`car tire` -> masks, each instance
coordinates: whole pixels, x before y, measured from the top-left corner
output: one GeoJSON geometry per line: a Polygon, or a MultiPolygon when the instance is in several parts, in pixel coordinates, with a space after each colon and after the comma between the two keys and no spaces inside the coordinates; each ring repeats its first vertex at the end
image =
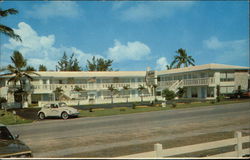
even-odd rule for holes
{"type": "Polygon", "coordinates": [[[68,113],[67,112],[63,112],[61,115],[62,118],[64,119],[68,119],[69,117],[68,113]]]}
{"type": "Polygon", "coordinates": [[[41,114],[40,112],[38,116],[39,118],[41,120],[45,119],[45,115],[42,111],[41,114]]]}

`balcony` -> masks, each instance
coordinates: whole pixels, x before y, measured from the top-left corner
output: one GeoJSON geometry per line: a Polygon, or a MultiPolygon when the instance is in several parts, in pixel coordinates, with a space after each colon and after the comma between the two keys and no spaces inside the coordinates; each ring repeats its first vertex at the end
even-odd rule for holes
{"type": "Polygon", "coordinates": [[[86,84],[47,84],[37,85],[33,85],[34,92],[37,93],[50,93],[56,89],[57,87],[61,87],[64,91],[70,91],[72,90],[77,86],[85,90],[101,90],[106,89],[110,86],[112,85],[117,89],[122,89],[123,87],[128,85],[130,88],[134,88],[134,89],[138,88],[139,85],[144,85],[146,88],[146,84],[143,82],[138,82],[134,83],[99,83],[101,84],[96,83],[90,84],[92,83],[86,84]]]}
{"type": "MultiPolygon", "coordinates": [[[[185,87],[190,86],[198,86],[207,85],[211,85],[215,84],[215,82],[214,77],[210,77],[208,78],[203,78],[189,79],[185,79],[181,80],[183,82],[181,83],[180,84],[180,85],[185,87]]],[[[176,83],[176,82],[180,80],[171,80],[173,81],[163,81],[159,82],[159,86],[170,87],[176,83]]]]}

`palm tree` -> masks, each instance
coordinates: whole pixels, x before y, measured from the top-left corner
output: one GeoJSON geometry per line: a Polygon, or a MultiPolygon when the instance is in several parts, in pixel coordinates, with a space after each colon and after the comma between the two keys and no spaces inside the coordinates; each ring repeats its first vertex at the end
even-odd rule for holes
{"type": "MultiPolygon", "coordinates": [[[[124,87],[123,85],[123,90],[126,91],[128,91],[130,89],[129,85],[125,85],[124,87]]],[[[128,104],[128,101],[129,95],[126,95],[127,102],[128,104]]]]}
{"type": "Polygon", "coordinates": [[[139,85],[137,89],[139,93],[141,98],[141,102],[143,102],[143,94],[142,96],[143,90],[147,89],[143,86],[145,85],[139,85]]]}
{"type": "Polygon", "coordinates": [[[8,73],[5,74],[8,75],[13,75],[8,81],[8,83],[13,82],[13,85],[12,92],[10,88],[10,92],[18,93],[19,92],[21,94],[22,98],[22,102],[23,104],[23,100],[27,101],[27,93],[30,88],[28,89],[27,90],[27,86],[24,85],[27,85],[26,80],[31,81],[34,79],[30,76],[31,74],[40,75],[33,71],[29,71],[25,68],[27,63],[26,63],[27,61],[22,55],[19,51],[14,51],[12,57],[11,55],[11,60],[13,64],[8,65],[5,69],[8,73]],[[19,86],[17,86],[17,84],[19,81],[19,86]]]}
{"type": "Polygon", "coordinates": [[[117,89],[111,84],[112,85],[108,86],[108,90],[110,91],[111,95],[111,102],[113,105],[113,96],[115,93],[116,91],[117,93],[117,89]]]}
{"type": "MultiPolygon", "coordinates": [[[[9,36],[9,37],[21,42],[22,41],[20,36],[16,34],[15,33],[13,29],[9,27],[2,24],[0,24],[0,32],[8,36],[9,36]]],[[[2,10],[0,7],[0,18],[8,16],[9,14],[14,15],[12,14],[16,14],[19,12],[16,9],[12,8],[6,10],[2,10]]]]}
{"type": "Polygon", "coordinates": [[[173,68],[180,68],[182,64],[183,65],[185,66],[183,67],[188,67],[190,65],[194,66],[195,60],[191,57],[193,56],[188,56],[185,49],[179,48],[181,49],[179,49],[175,52],[179,55],[174,56],[174,60],[173,61],[169,67],[170,69],[173,68]]]}

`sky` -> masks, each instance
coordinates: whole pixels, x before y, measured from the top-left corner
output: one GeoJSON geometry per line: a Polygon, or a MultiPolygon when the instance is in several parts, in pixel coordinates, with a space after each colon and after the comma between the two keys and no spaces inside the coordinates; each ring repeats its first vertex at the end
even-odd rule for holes
{"type": "Polygon", "coordinates": [[[22,44],[0,33],[1,54],[0,52],[0,66],[5,66],[11,63],[10,57],[14,50],[19,50],[24,56],[28,60],[28,64],[36,68],[41,64],[45,65],[50,70],[54,70],[58,61],[62,56],[65,51],[69,57],[73,52],[80,63],[82,70],[86,68],[86,61],[94,56],[112,60],[114,61],[112,66],[114,70],[127,71],[146,70],[147,66],[154,70],[162,70],[166,69],[166,65],[172,62],[177,50],[181,48],[185,49],[188,55],[192,56],[195,60],[195,64],[199,65],[211,63],[245,66],[249,66],[249,5],[247,1],[152,1],[138,1],[136,2],[130,1],[36,1],[5,1],[0,3],[2,9],[14,8],[18,10],[20,14],[14,15],[10,15],[1,19],[0,23],[11,27],[22,39],[22,44]]]}

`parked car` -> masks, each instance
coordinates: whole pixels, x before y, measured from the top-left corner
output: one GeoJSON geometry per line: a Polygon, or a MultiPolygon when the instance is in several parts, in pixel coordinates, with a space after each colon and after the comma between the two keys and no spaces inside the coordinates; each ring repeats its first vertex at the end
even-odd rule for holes
{"type": "Polygon", "coordinates": [[[38,113],[38,118],[41,119],[41,120],[46,118],[47,117],[60,117],[64,119],[68,119],[70,117],[78,117],[79,113],[80,112],[76,109],[71,107],[68,107],[66,103],[62,102],[58,103],[52,103],[44,105],[40,111],[38,113]]]}
{"type": "Polygon", "coordinates": [[[0,158],[22,158],[33,157],[32,154],[32,152],[28,146],[23,143],[23,142],[18,139],[19,136],[13,136],[5,125],[1,124],[0,125],[0,158]]]}
{"type": "Polygon", "coordinates": [[[233,98],[245,98],[250,97],[250,93],[248,89],[248,91],[246,90],[239,90],[241,91],[237,90],[233,90],[232,93],[228,93],[223,95],[232,99],[233,98]]]}
{"type": "Polygon", "coordinates": [[[250,98],[250,89],[247,90],[242,93],[242,97],[246,98],[250,98]]]}

